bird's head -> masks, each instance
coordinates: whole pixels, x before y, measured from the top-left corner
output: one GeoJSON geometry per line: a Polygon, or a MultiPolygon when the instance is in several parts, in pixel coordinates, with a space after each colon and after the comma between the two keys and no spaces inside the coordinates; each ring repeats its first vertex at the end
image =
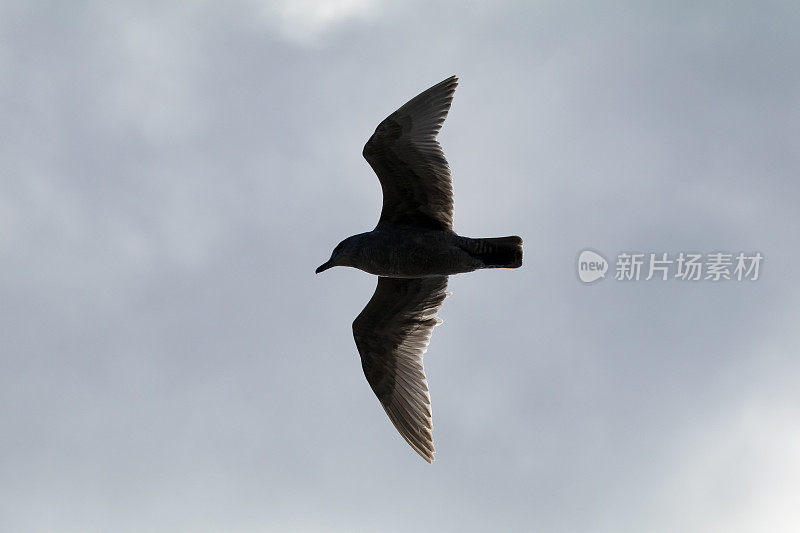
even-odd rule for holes
{"type": "Polygon", "coordinates": [[[318,267],[315,272],[320,273],[335,266],[349,266],[351,257],[354,251],[355,242],[353,237],[349,237],[338,244],[334,249],[329,260],[318,267]]]}

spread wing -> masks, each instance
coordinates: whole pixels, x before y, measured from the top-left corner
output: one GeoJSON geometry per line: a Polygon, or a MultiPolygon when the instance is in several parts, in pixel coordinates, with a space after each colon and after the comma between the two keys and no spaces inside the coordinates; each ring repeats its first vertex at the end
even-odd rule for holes
{"type": "Polygon", "coordinates": [[[453,202],[452,182],[449,167],[436,137],[448,113],[458,81],[454,75],[416,96],[382,121],[364,147],[363,154],[379,178],[383,193],[383,206],[378,226],[410,226],[439,230],[452,230],[453,202]]]}
{"type": "Polygon", "coordinates": [[[429,343],[433,328],[442,322],[436,315],[446,296],[447,276],[442,277],[404,279],[380,277],[375,292],[367,305],[353,323],[353,332],[366,378],[395,427],[414,450],[428,462],[432,462],[434,453],[430,399],[422,359],[429,343]]]}

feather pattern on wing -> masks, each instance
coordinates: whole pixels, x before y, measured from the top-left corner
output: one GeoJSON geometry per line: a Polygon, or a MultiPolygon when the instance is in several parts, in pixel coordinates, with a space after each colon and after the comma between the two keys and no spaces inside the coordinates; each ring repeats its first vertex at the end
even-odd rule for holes
{"type": "Polygon", "coordinates": [[[450,169],[436,137],[448,113],[458,81],[454,75],[416,96],[382,121],[364,147],[363,154],[379,178],[383,193],[383,206],[378,226],[410,226],[428,229],[452,231],[453,220],[453,193],[450,169]]]}
{"type": "Polygon", "coordinates": [[[436,315],[446,296],[447,276],[428,278],[394,278],[380,277],[373,297],[353,323],[353,332],[366,378],[397,430],[419,455],[430,463],[434,458],[434,453],[430,399],[422,358],[430,341],[433,328],[442,322],[436,315]]]}

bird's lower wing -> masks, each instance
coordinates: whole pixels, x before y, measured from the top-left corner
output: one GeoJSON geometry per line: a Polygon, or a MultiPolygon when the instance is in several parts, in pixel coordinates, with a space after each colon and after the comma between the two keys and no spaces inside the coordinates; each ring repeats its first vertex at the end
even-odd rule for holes
{"type": "Polygon", "coordinates": [[[433,328],[442,322],[436,315],[446,296],[447,276],[442,277],[405,279],[380,277],[375,292],[367,305],[353,323],[353,332],[366,378],[394,425],[407,442],[429,463],[434,459],[430,398],[422,358],[429,343],[433,328]]]}

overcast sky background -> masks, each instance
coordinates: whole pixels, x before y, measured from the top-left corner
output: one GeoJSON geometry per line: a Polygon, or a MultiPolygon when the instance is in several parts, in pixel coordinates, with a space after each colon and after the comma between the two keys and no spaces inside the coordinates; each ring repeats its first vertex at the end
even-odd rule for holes
{"type": "Polygon", "coordinates": [[[800,526],[800,340],[797,278],[800,187],[800,9],[796,2],[584,2],[455,3],[290,0],[267,2],[0,2],[0,531],[323,531],[796,532],[800,526]],[[381,206],[380,186],[360,151],[378,122],[409,98],[453,73],[462,79],[440,138],[454,173],[456,230],[467,236],[521,235],[525,240],[525,266],[456,276],[425,360],[433,404],[437,461],[428,466],[397,435],[363,377],[350,326],[373,292],[376,278],[349,268],[313,275],[341,238],[373,228],[381,206]],[[759,251],[766,257],[757,282],[578,282],[574,260],[585,246],[604,252],[759,251]]]}

